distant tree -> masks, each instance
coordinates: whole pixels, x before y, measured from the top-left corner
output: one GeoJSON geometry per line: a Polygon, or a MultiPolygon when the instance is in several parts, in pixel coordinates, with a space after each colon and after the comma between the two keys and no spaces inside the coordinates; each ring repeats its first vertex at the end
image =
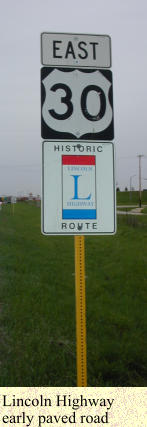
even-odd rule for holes
{"type": "Polygon", "coordinates": [[[128,189],[129,188],[125,187],[125,191],[128,191],[128,189]]]}
{"type": "Polygon", "coordinates": [[[117,186],[116,191],[120,191],[120,188],[118,187],[117,186]]]}

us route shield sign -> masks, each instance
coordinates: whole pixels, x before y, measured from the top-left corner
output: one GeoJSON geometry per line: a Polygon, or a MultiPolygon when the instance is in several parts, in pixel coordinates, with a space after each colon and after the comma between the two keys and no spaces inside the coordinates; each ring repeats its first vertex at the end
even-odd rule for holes
{"type": "Polygon", "coordinates": [[[111,141],[114,137],[113,111],[112,73],[110,70],[96,69],[91,68],[87,69],[79,68],[65,68],[43,67],[41,71],[41,130],[42,138],[50,140],[56,139],[65,140],[92,140],[111,141]]]}
{"type": "Polygon", "coordinates": [[[42,152],[42,231],[44,235],[53,234],[67,235],[108,234],[114,234],[116,229],[115,210],[115,193],[114,170],[114,144],[109,142],[101,143],[93,141],[89,142],[83,141],[79,143],[75,140],[72,142],[62,141],[44,141],[42,152]]]}

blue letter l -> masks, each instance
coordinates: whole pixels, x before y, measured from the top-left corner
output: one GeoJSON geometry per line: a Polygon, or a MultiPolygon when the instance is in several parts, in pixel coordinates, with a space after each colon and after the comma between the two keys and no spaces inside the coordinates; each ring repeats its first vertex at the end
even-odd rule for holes
{"type": "Polygon", "coordinates": [[[74,179],[74,198],[73,196],[72,200],[89,200],[91,198],[91,194],[89,194],[89,196],[85,198],[78,197],[78,178],[82,175],[71,175],[74,179]]]}

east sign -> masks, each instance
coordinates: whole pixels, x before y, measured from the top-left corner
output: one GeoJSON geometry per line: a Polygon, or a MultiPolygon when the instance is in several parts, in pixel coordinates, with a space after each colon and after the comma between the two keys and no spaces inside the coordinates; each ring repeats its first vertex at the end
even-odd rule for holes
{"type": "Polygon", "coordinates": [[[67,66],[78,67],[76,66],[84,67],[111,68],[111,38],[107,35],[101,35],[79,34],[51,33],[45,32],[41,34],[41,61],[43,65],[62,66],[69,67],[67,66]]]}

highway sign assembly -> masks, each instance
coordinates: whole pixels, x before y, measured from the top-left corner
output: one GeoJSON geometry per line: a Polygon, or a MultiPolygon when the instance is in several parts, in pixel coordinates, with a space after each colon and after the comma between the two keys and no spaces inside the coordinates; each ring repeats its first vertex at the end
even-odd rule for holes
{"type": "Polygon", "coordinates": [[[61,66],[68,67],[70,66],[75,67],[79,66],[82,67],[111,68],[111,38],[107,35],[81,34],[51,33],[45,32],[41,34],[41,61],[43,65],[61,66]]]}
{"type": "Polygon", "coordinates": [[[101,140],[113,140],[114,135],[113,124],[113,107],[112,84],[112,72],[109,70],[84,69],[43,67],[41,71],[41,100],[42,106],[41,129],[43,139],[66,139],[101,140]]]}
{"type": "Polygon", "coordinates": [[[51,33],[45,32],[41,34],[41,60],[43,67],[41,71],[41,135],[44,140],[42,144],[42,201],[41,212],[42,234],[47,235],[74,235],[75,249],[76,326],[77,344],[77,387],[87,387],[86,336],[86,312],[85,289],[85,258],[84,235],[113,235],[116,231],[116,199],[115,190],[114,145],[113,94],[111,63],[111,40],[108,35],[51,33]]]}
{"type": "Polygon", "coordinates": [[[54,141],[43,141],[42,172],[42,230],[43,234],[76,235],[85,235],[114,234],[116,229],[115,222],[115,193],[114,170],[114,147],[113,143],[100,143],[93,141],[90,143],[85,141],[79,144],[74,140],[71,145],[64,141],[54,141]]]}

